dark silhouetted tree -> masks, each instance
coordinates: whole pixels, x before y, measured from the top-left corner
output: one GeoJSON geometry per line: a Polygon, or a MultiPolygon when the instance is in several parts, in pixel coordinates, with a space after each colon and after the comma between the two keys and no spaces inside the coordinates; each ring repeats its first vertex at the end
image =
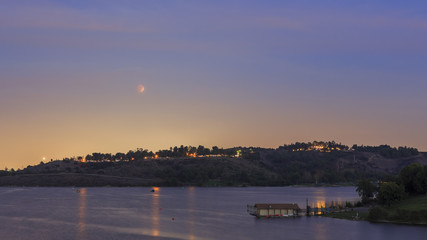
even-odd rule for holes
{"type": "Polygon", "coordinates": [[[377,196],[378,203],[389,206],[395,203],[399,202],[404,199],[406,195],[405,191],[403,187],[398,185],[394,182],[388,182],[380,185],[377,196]]]}
{"type": "Polygon", "coordinates": [[[402,169],[399,175],[399,179],[400,183],[404,186],[406,192],[410,194],[422,194],[426,193],[427,188],[426,175],[424,168],[420,163],[412,163],[402,169]]]}
{"type": "Polygon", "coordinates": [[[361,198],[363,203],[366,203],[370,201],[373,197],[376,191],[376,189],[375,187],[370,180],[366,179],[362,179],[364,180],[359,181],[356,186],[357,186],[356,190],[361,198]]]}

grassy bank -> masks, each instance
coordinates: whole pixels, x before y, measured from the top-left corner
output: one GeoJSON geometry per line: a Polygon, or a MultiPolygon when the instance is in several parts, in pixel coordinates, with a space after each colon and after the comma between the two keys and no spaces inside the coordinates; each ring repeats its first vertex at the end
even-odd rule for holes
{"type": "Polygon", "coordinates": [[[322,216],[327,217],[328,217],[340,219],[355,220],[367,220],[368,218],[368,213],[365,208],[364,210],[366,211],[358,211],[358,210],[356,207],[353,211],[339,212],[335,212],[327,213],[324,215],[322,216]]]}
{"type": "Polygon", "coordinates": [[[387,207],[375,207],[370,210],[369,220],[375,222],[386,222],[402,224],[427,225],[427,194],[422,196],[413,196],[406,199],[397,204],[387,207]]]}
{"type": "Polygon", "coordinates": [[[322,216],[341,219],[356,220],[365,220],[373,222],[390,223],[400,224],[421,225],[427,225],[427,194],[422,196],[411,196],[397,204],[387,207],[377,206],[370,209],[369,212],[359,211],[355,207],[353,211],[328,213],[322,216]]]}
{"type": "Polygon", "coordinates": [[[399,203],[394,206],[389,209],[391,210],[398,210],[398,209],[410,211],[414,211],[427,210],[427,195],[422,195],[424,196],[416,196],[408,198],[399,203]]]}

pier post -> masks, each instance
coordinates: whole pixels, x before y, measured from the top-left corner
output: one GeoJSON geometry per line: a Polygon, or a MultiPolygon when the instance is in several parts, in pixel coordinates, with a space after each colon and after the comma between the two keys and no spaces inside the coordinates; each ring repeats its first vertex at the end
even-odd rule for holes
{"type": "Polygon", "coordinates": [[[306,216],[310,216],[310,208],[308,204],[308,198],[306,198],[306,216]]]}

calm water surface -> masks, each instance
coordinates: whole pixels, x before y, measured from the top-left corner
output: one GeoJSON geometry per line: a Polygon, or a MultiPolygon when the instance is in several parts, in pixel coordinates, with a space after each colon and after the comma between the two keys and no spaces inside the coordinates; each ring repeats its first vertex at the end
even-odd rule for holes
{"type": "Polygon", "coordinates": [[[316,188],[304,187],[214,188],[201,188],[188,187],[184,188],[157,188],[155,193],[150,192],[151,188],[82,188],[77,191],[73,188],[0,188],[0,239],[76,239],[83,240],[106,239],[315,239],[319,240],[338,239],[427,239],[427,228],[401,225],[382,224],[317,217],[308,217],[269,219],[258,219],[246,213],[246,204],[263,203],[297,203],[303,208],[308,197],[310,205],[322,205],[331,201],[345,202],[354,200],[358,197],[353,187],[316,188]]]}

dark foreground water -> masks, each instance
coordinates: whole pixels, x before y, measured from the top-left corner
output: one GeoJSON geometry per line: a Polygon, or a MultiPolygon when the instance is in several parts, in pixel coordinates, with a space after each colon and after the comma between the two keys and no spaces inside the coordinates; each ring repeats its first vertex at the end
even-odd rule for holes
{"type": "Polygon", "coordinates": [[[219,188],[157,188],[155,193],[150,192],[151,188],[82,188],[78,190],[73,188],[0,188],[0,239],[79,239],[83,240],[104,239],[319,239],[427,239],[427,228],[421,227],[385,224],[375,224],[359,221],[354,221],[317,217],[306,217],[271,219],[258,219],[246,213],[246,204],[263,203],[297,203],[303,208],[308,198],[311,205],[323,205],[327,202],[334,201],[344,202],[348,200],[356,200],[357,196],[353,187],[315,188],[301,187],[219,188]]]}

